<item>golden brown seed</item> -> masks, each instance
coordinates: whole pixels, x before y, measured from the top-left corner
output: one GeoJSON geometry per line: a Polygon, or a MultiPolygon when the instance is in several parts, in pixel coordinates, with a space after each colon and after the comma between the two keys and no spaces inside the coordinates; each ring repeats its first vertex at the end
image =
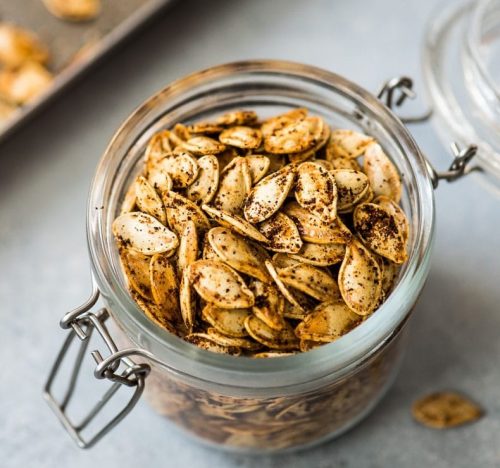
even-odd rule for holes
{"type": "Polygon", "coordinates": [[[10,68],[16,68],[26,62],[33,62],[46,63],[49,57],[47,48],[30,32],[14,25],[3,22],[0,26],[0,64],[10,68]]]}
{"type": "Polygon", "coordinates": [[[152,300],[151,287],[149,268],[151,257],[142,254],[131,249],[128,249],[120,245],[118,249],[122,267],[130,287],[146,300],[152,300]]]}
{"type": "Polygon", "coordinates": [[[146,173],[150,174],[149,173],[157,164],[160,160],[167,156],[171,154],[173,149],[170,143],[170,132],[167,130],[165,130],[160,132],[153,135],[149,141],[145,151],[145,165],[146,173]]]}
{"type": "Polygon", "coordinates": [[[295,332],[299,339],[304,340],[309,340],[317,342],[332,342],[347,333],[360,323],[361,319],[358,315],[351,311],[344,302],[340,300],[341,301],[327,302],[321,304],[296,327],[295,332]]]}
{"type": "Polygon", "coordinates": [[[280,278],[285,285],[292,287],[307,294],[320,301],[330,301],[340,298],[340,293],[337,284],[330,274],[323,270],[308,264],[299,263],[283,269],[277,269],[280,278]]]}
{"type": "Polygon", "coordinates": [[[185,188],[191,185],[196,180],[199,171],[199,167],[196,159],[188,152],[180,148],[176,148],[172,153],[158,160],[154,166],[150,168],[150,172],[156,169],[163,171],[170,176],[174,188],[185,188]]]}
{"type": "Polygon", "coordinates": [[[317,141],[311,148],[303,152],[299,153],[295,153],[289,154],[289,159],[291,163],[298,163],[303,162],[309,159],[313,158],[318,151],[323,148],[328,141],[330,136],[330,128],[327,124],[323,124],[322,132],[317,141]]]}
{"type": "Polygon", "coordinates": [[[258,229],[269,241],[266,248],[275,252],[294,253],[299,252],[303,244],[297,227],[290,217],[280,212],[277,212],[270,218],[260,224],[258,229]]]}
{"type": "Polygon", "coordinates": [[[233,346],[223,346],[217,343],[210,335],[203,333],[192,333],[184,337],[186,341],[195,345],[199,348],[212,352],[222,354],[226,354],[230,355],[237,356],[241,354],[241,349],[233,346]]]}
{"type": "Polygon", "coordinates": [[[298,310],[303,310],[302,306],[293,295],[280,277],[272,261],[266,260],[265,265],[271,277],[281,293],[286,299],[289,302],[298,310]]]}
{"type": "Polygon", "coordinates": [[[336,182],[338,197],[337,210],[342,213],[352,211],[354,207],[365,195],[369,188],[369,182],[367,176],[363,173],[359,171],[349,170],[334,170],[332,173],[336,182]]]}
{"type": "Polygon", "coordinates": [[[219,136],[219,140],[221,143],[243,149],[256,149],[260,147],[262,139],[262,135],[260,130],[251,127],[243,126],[234,126],[223,131],[219,136]]]}
{"type": "Polygon", "coordinates": [[[182,271],[181,281],[179,291],[179,300],[181,315],[184,323],[189,331],[192,331],[196,320],[196,301],[192,290],[190,278],[190,272],[191,264],[182,271]]]}
{"type": "Polygon", "coordinates": [[[389,197],[397,203],[400,201],[402,189],[402,186],[399,174],[396,168],[378,143],[373,142],[366,149],[364,160],[364,171],[368,177],[371,186],[376,197],[382,195],[389,197]]]}
{"type": "Polygon", "coordinates": [[[197,163],[199,167],[198,175],[196,179],[187,189],[186,194],[187,198],[194,202],[208,203],[212,200],[216,193],[219,185],[219,162],[216,156],[212,155],[207,155],[198,159],[197,163]]]}
{"type": "Polygon", "coordinates": [[[354,240],[347,245],[346,254],[340,268],[338,278],[338,284],[342,297],[349,308],[358,315],[368,315],[378,306],[380,297],[382,290],[382,275],[378,264],[376,260],[364,246],[358,240],[354,240]]]}
{"type": "Polygon", "coordinates": [[[140,210],[145,213],[150,215],[159,220],[162,224],[166,224],[166,215],[162,200],[156,191],[143,176],[139,176],[135,183],[135,196],[136,194],[135,202],[140,210]]]}
{"type": "Polygon", "coordinates": [[[327,157],[325,158],[331,161],[336,158],[341,157],[352,159],[361,156],[365,151],[370,143],[374,142],[374,139],[361,133],[351,130],[339,129],[331,132],[330,140],[327,146],[326,153],[327,157]]]}
{"type": "Polygon", "coordinates": [[[469,399],[455,392],[437,392],[424,397],[416,401],[412,407],[412,413],[414,418],[420,423],[428,427],[436,429],[443,429],[460,426],[478,420],[484,413],[480,406],[469,399]]]}
{"type": "Polygon", "coordinates": [[[42,0],[48,10],[55,16],[61,19],[74,22],[87,21],[94,19],[98,16],[101,10],[101,0],[42,0]]]}
{"type": "Polygon", "coordinates": [[[120,208],[120,215],[134,211],[136,207],[136,186],[137,178],[133,181],[132,181],[125,194],[120,208]]]}
{"type": "Polygon", "coordinates": [[[298,166],[295,190],[295,197],[300,206],[318,217],[323,221],[327,223],[331,222],[336,218],[337,206],[337,186],[334,176],[320,165],[313,162],[305,162],[298,166]]]}
{"type": "Polygon", "coordinates": [[[170,227],[179,234],[184,230],[184,224],[188,221],[193,221],[198,231],[208,230],[210,228],[210,224],[207,218],[201,209],[194,203],[188,199],[174,192],[170,191],[171,192],[163,192],[162,197],[167,215],[167,222],[170,227]]]}
{"type": "Polygon", "coordinates": [[[374,252],[398,264],[402,264],[407,258],[405,241],[399,225],[394,215],[393,215],[381,206],[371,203],[364,203],[357,206],[354,212],[353,218],[355,230],[365,244],[374,252]]]}
{"type": "Polygon", "coordinates": [[[295,179],[295,168],[291,166],[285,166],[283,169],[271,174],[263,179],[257,184],[253,188],[248,196],[244,206],[244,214],[246,219],[251,223],[259,223],[269,218],[281,207],[292,187],[295,179]]]}
{"type": "Polygon", "coordinates": [[[276,330],[283,330],[287,325],[283,317],[285,303],[284,298],[274,284],[266,283],[256,280],[249,284],[255,298],[255,303],[252,308],[252,312],[269,327],[276,330]]]}
{"type": "Polygon", "coordinates": [[[340,170],[344,169],[360,171],[363,170],[357,160],[343,157],[336,157],[332,159],[328,159],[328,153],[327,158],[329,162],[330,162],[332,166],[332,170],[340,170]]]}
{"type": "Polygon", "coordinates": [[[339,263],[343,260],[345,254],[346,248],[345,244],[334,243],[326,244],[317,244],[305,242],[299,252],[295,254],[290,254],[291,257],[302,262],[317,266],[330,266],[339,263]]]}
{"type": "Polygon", "coordinates": [[[253,111],[239,110],[226,113],[216,119],[216,123],[223,126],[244,125],[251,125],[256,123],[258,118],[257,114],[253,111]]]}
{"type": "Polygon", "coordinates": [[[254,305],[254,297],[252,292],[246,285],[244,281],[239,274],[223,262],[211,260],[198,260],[188,267],[190,281],[197,293],[206,301],[222,308],[234,309],[235,308],[246,308],[254,305]]]}
{"type": "Polygon", "coordinates": [[[151,258],[150,269],[150,274],[151,290],[154,301],[161,309],[167,318],[171,321],[177,320],[179,309],[179,287],[174,267],[165,254],[156,254],[151,258]]]}
{"type": "Polygon", "coordinates": [[[242,337],[249,336],[244,325],[246,318],[252,315],[251,309],[246,308],[242,309],[224,309],[208,303],[202,310],[202,318],[220,332],[228,336],[235,337],[242,337]]]}
{"type": "Polygon", "coordinates": [[[260,181],[267,173],[270,167],[271,162],[269,157],[261,155],[247,155],[245,158],[249,168],[252,181],[252,185],[260,181]]]}
{"type": "Polygon", "coordinates": [[[151,186],[160,194],[167,191],[171,191],[173,188],[173,183],[171,177],[166,172],[161,169],[156,168],[148,173],[147,179],[151,186]]]}
{"type": "Polygon", "coordinates": [[[310,314],[314,309],[317,305],[317,301],[310,296],[292,287],[288,287],[288,289],[295,299],[300,305],[300,309],[288,301],[285,300],[284,317],[295,320],[302,320],[310,314]]]}
{"type": "Polygon", "coordinates": [[[198,237],[195,222],[189,220],[184,223],[183,231],[180,236],[180,240],[177,255],[177,263],[178,271],[181,272],[188,266],[196,261],[198,257],[198,237]]]}
{"type": "Polygon", "coordinates": [[[272,262],[275,267],[278,268],[285,268],[301,263],[301,261],[295,259],[290,255],[282,253],[276,253],[272,258],[272,262]]]}
{"type": "Polygon", "coordinates": [[[258,350],[262,348],[261,344],[247,338],[236,337],[230,336],[225,335],[215,328],[211,327],[207,329],[207,335],[216,343],[222,346],[233,347],[244,349],[250,351],[254,351],[258,350]]]}
{"type": "Polygon", "coordinates": [[[218,141],[206,136],[196,136],[191,138],[187,141],[182,143],[182,147],[194,155],[199,156],[207,155],[212,154],[218,154],[222,152],[226,149],[226,146],[218,141]]]}
{"type": "Polygon", "coordinates": [[[299,231],[301,237],[303,241],[320,244],[343,243],[349,242],[352,236],[349,230],[338,217],[333,222],[328,224],[324,223],[317,217],[305,209],[295,202],[290,202],[283,207],[283,212],[294,221],[299,231]]]}
{"type": "Polygon", "coordinates": [[[220,259],[236,270],[265,282],[270,282],[271,279],[264,265],[264,261],[269,258],[266,251],[259,246],[251,243],[241,236],[224,227],[217,227],[211,229],[207,234],[207,238],[213,250],[220,259]]]}
{"type": "Polygon", "coordinates": [[[285,350],[292,350],[298,348],[299,342],[296,336],[295,336],[293,328],[287,323],[283,329],[279,330],[275,330],[266,325],[265,323],[255,316],[251,316],[246,319],[245,324],[246,329],[249,335],[258,342],[272,349],[285,350]]]}
{"type": "Polygon", "coordinates": [[[53,80],[53,75],[38,62],[27,62],[15,69],[5,69],[0,72],[0,97],[12,104],[23,105],[36,99],[50,88],[53,80]]]}
{"type": "Polygon", "coordinates": [[[170,333],[177,334],[177,332],[171,322],[169,317],[165,311],[161,308],[157,306],[154,302],[147,300],[143,298],[133,290],[131,290],[130,293],[133,299],[138,306],[149,319],[156,324],[170,332],[170,333]]]}
{"type": "Polygon", "coordinates": [[[191,134],[204,134],[209,135],[214,134],[218,134],[224,130],[224,127],[215,123],[207,122],[198,122],[193,124],[186,127],[188,132],[191,134]]]}
{"type": "Polygon", "coordinates": [[[158,221],[150,215],[138,212],[131,212],[121,215],[115,219],[112,226],[112,230],[115,237],[126,246],[129,246],[135,250],[146,255],[150,255],[172,251],[178,246],[178,237],[158,221]]]}
{"type": "Polygon", "coordinates": [[[404,242],[406,243],[409,237],[409,223],[407,218],[405,214],[398,204],[388,197],[383,195],[381,195],[373,200],[373,204],[374,203],[380,206],[384,209],[394,217],[398,225],[403,237],[404,242]]]}
{"type": "Polygon", "coordinates": [[[219,224],[236,232],[244,236],[262,243],[267,243],[267,240],[254,226],[244,219],[236,215],[231,214],[222,210],[218,210],[207,205],[202,205],[202,209],[213,219],[219,224]]]}
{"type": "Polygon", "coordinates": [[[237,157],[230,162],[224,169],[220,175],[219,188],[211,204],[217,209],[238,215],[242,213],[243,205],[252,187],[252,177],[246,159],[242,157],[237,157]]]}

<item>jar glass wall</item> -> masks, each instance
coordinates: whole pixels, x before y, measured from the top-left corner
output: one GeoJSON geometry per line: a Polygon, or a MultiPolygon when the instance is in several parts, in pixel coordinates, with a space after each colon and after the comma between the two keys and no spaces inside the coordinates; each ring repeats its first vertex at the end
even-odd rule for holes
{"type": "Polygon", "coordinates": [[[424,159],[408,131],[394,115],[369,93],[336,75],[313,67],[283,62],[243,62],[216,67],[179,80],[151,98],[137,110],[117,132],[101,160],[91,190],[88,209],[88,240],[95,278],[115,321],[123,332],[123,338],[155,356],[153,371],[146,384],[146,392],[154,407],[200,438],[230,449],[280,450],[309,445],[342,432],[361,418],[378,400],[393,378],[404,345],[401,331],[417,299],[428,273],[434,222],[433,194],[424,159]],[[387,300],[376,312],[355,329],[336,341],[305,353],[277,359],[254,359],[215,354],[200,349],[161,329],[146,318],[127,293],[110,227],[126,188],[137,173],[148,140],[155,133],[178,122],[205,120],[228,110],[246,108],[255,110],[262,117],[299,106],[306,107],[335,127],[358,129],[372,135],[379,141],[400,171],[404,188],[402,205],[410,221],[409,260],[401,270],[397,284],[387,300]],[[304,426],[303,432],[297,432],[297,423],[304,426]]]}

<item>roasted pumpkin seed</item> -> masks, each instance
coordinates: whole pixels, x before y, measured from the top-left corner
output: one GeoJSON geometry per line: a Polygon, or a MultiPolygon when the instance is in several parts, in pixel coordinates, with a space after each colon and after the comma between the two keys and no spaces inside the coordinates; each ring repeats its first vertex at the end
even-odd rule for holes
{"type": "Polygon", "coordinates": [[[130,287],[145,299],[150,301],[152,300],[150,276],[150,263],[151,257],[140,253],[120,245],[119,252],[121,264],[130,287]]]}
{"type": "Polygon", "coordinates": [[[297,227],[290,217],[280,212],[279,212],[259,225],[259,230],[268,240],[267,248],[275,252],[294,253],[299,252],[303,244],[297,227]]]}
{"type": "Polygon", "coordinates": [[[221,308],[209,303],[202,309],[202,318],[221,333],[231,337],[246,337],[248,334],[244,325],[246,318],[252,315],[251,309],[246,308],[242,309],[227,309],[221,308]]]}
{"type": "Polygon", "coordinates": [[[135,184],[135,193],[136,197],[135,202],[139,209],[143,212],[150,215],[159,220],[162,224],[166,224],[166,215],[162,200],[156,191],[143,176],[139,176],[135,184]]]}
{"type": "Polygon", "coordinates": [[[291,257],[304,263],[316,266],[330,266],[341,262],[344,257],[346,248],[345,244],[336,243],[322,244],[317,244],[306,242],[302,246],[298,253],[290,254],[291,257]]]}
{"type": "Polygon", "coordinates": [[[162,196],[167,215],[167,220],[168,224],[173,230],[179,234],[184,231],[184,224],[188,221],[193,221],[197,229],[201,232],[210,228],[210,224],[207,218],[201,209],[194,203],[188,199],[172,191],[168,192],[164,192],[162,196]]]}
{"type": "Polygon", "coordinates": [[[177,256],[177,266],[180,273],[189,265],[195,262],[198,257],[198,237],[195,223],[190,219],[183,224],[183,230],[181,234],[177,256]]]}
{"type": "Polygon", "coordinates": [[[260,147],[262,140],[262,135],[260,130],[251,127],[243,126],[234,126],[223,131],[219,136],[219,141],[224,144],[243,149],[256,149],[260,147]]]}
{"type": "Polygon", "coordinates": [[[252,308],[252,312],[269,327],[276,330],[282,330],[287,325],[283,317],[285,302],[283,297],[278,290],[273,284],[261,282],[261,281],[256,280],[250,283],[250,288],[255,296],[255,303],[252,308]]]}
{"type": "Polygon", "coordinates": [[[156,254],[151,258],[150,267],[150,276],[151,290],[154,301],[171,321],[176,321],[178,316],[179,308],[179,287],[174,267],[165,254],[156,254]]]}
{"type": "Polygon", "coordinates": [[[245,327],[249,335],[258,342],[265,346],[272,349],[285,350],[293,350],[298,348],[299,342],[292,327],[287,323],[284,329],[278,330],[272,329],[261,320],[255,316],[250,316],[245,321],[245,327]]]}
{"type": "Polygon", "coordinates": [[[331,161],[339,157],[352,159],[361,156],[367,148],[374,140],[373,138],[352,130],[339,129],[331,132],[330,139],[326,149],[327,159],[331,161]]]}
{"type": "Polygon", "coordinates": [[[219,162],[216,156],[210,155],[200,157],[197,162],[199,169],[197,179],[187,188],[186,195],[193,202],[209,203],[215,195],[217,191],[219,183],[219,162]]]}
{"type": "Polygon", "coordinates": [[[221,153],[225,150],[226,146],[218,141],[206,136],[196,136],[191,138],[187,141],[182,143],[182,148],[197,156],[209,155],[213,155],[221,153]]]}
{"type": "Polygon", "coordinates": [[[230,162],[223,170],[220,177],[218,190],[211,204],[219,210],[238,215],[242,213],[243,205],[252,187],[252,177],[246,159],[242,157],[237,157],[230,162]]]}
{"type": "Polygon", "coordinates": [[[368,190],[370,185],[367,176],[360,171],[348,170],[334,170],[332,173],[336,182],[338,196],[337,209],[340,213],[345,213],[353,210],[354,206],[362,199],[368,190]]]}

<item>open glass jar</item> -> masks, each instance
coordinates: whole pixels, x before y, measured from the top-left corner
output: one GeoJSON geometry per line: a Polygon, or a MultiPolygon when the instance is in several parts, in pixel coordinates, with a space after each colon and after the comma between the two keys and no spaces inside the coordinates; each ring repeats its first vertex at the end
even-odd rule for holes
{"type": "MultiPolygon", "coordinates": [[[[95,289],[89,301],[65,316],[60,325],[72,330],[48,381],[45,396],[72,435],[83,448],[92,445],[130,410],[145,388],[147,398],[155,409],[201,440],[229,450],[268,452],[299,448],[318,443],[342,433],[364,417],[382,396],[394,378],[405,346],[405,326],[428,274],[434,228],[434,208],[433,187],[437,179],[409,132],[399,119],[373,95],[339,76],[317,68],[287,62],[266,61],[235,63],[212,68],[179,80],[152,97],[131,115],[115,135],[98,166],[91,190],[87,214],[87,232],[95,289]],[[111,230],[111,225],[129,182],[137,175],[147,142],[153,134],[180,121],[208,120],[215,114],[243,108],[256,110],[263,117],[295,107],[306,107],[335,127],[358,129],[375,137],[398,168],[404,187],[402,205],[410,221],[409,260],[400,271],[396,286],[381,308],[355,329],[336,341],[305,353],[274,359],[255,359],[215,354],[198,348],[165,331],[146,318],[127,292],[111,230]],[[69,395],[58,401],[52,396],[52,385],[69,343],[76,335],[85,346],[93,328],[103,336],[111,354],[105,358],[94,352],[96,377],[115,381],[115,388],[124,384],[135,388],[131,402],[109,425],[88,441],[80,433],[105,403],[100,402],[82,424],[73,424],[64,410],[74,388],[69,386],[69,395]],[[108,312],[90,312],[100,294],[117,328],[112,339],[104,322],[108,312]],[[115,341],[126,347],[118,352],[115,341]]],[[[81,365],[82,351],[77,359],[76,370],[81,365]]],[[[113,396],[111,390],[103,401],[113,396]]]]}

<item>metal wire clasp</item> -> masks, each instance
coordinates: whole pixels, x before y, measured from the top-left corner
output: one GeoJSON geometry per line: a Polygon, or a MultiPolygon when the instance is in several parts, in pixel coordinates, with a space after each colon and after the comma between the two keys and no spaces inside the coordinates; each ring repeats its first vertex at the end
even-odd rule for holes
{"type": "Polygon", "coordinates": [[[90,448],[120,422],[133,408],[143,393],[145,383],[145,379],[151,370],[149,365],[144,363],[136,364],[128,356],[132,354],[139,354],[136,349],[128,349],[119,351],[108,330],[105,323],[109,316],[107,310],[103,308],[94,313],[90,311],[99,298],[99,291],[94,282],[91,297],[79,307],[65,314],[60,323],[62,329],[70,329],[69,334],[64,342],[51,370],[43,392],[44,397],[65,428],[80,448],[90,448]],[[105,360],[99,350],[93,350],[91,354],[97,365],[94,371],[94,376],[99,379],[106,379],[112,382],[112,385],[89,412],[80,422],[74,424],[67,412],[68,406],[74,394],[77,380],[85,354],[94,330],[100,335],[107,347],[110,354],[105,360]],[[100,412],[121,386],[134,387],[132,395],[124,408],[109,421],[102,428],[89,438],[85,439],[82,433],[100,412]],[[59,401],[53,394],[53,384],[60,370],[65,357],[76,336],[81,341],[68,383],[63,396],[59,401]]]}
{"type": "MultiPolygon", "coordinates": [[[[434,189],[438,186],[440,180],[445,180],[448,182],[452,182],[474,171],[481,171],[482,169],[478,166],[471,166],[469,164],[477,152],[477,146],[473,144],[461,149],[457,142],[452,142],[451,149],[454,157],[450,166],[447,171],[440,172],[435,169],[429,160],[425,156],[426,165],[428,173],[433,185],[434,189]]],[[[416,94],[413,90],[413,81],[410,77],[402,76],[398,76],[386,81],[382,86],[376,97],[382,100],[389,109],[394,110],[394,107],[399,107],[405,102],[407,98],[416,99],[416,94]],[[395,95],[399,92],[399,96],[395,95]]],[[[408,124],[422,123],[428,121],[432,116],[432,109],[430,109],[423,114],[414,116],[400,117],[401,121],[408,124]]]]}

